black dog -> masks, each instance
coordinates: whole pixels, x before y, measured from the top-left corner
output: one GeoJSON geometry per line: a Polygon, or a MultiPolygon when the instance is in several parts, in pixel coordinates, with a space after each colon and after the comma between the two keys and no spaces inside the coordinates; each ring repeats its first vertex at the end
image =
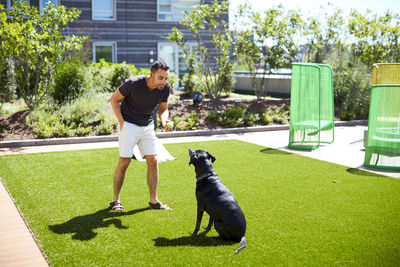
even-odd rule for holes
{"type": "Polygon", "coordinates": [[[197,218],[195,230],[191,235],[197,235],[200,228],[203,212],[206,211],[210,217],[209,223],[206,229],[210,230],[213,224],[221,239],[237,241],[241,243],[241,247],[234,252],[238,253],[247,246],[246,240],[245,238],[246,222],[244,214],[232,193],[225,187],[220,178],[213,169],[211,162],[214,162],[216,159],[213,155],[206,151],[189,149],[190,162],[188,163],[194,165],[197,179],[196,187],[197,207],[197,218]]]}

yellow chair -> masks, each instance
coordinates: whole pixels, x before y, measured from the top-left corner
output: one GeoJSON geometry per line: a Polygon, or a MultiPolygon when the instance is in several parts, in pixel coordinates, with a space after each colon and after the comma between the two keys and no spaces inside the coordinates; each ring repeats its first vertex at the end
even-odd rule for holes
{"type": "Polygon", "coordinates": [[[400,63],[375,63],[377,64],[373,64],[373,70],[372,83],[373,85],[378,84],[400,84],[400,63]]]}

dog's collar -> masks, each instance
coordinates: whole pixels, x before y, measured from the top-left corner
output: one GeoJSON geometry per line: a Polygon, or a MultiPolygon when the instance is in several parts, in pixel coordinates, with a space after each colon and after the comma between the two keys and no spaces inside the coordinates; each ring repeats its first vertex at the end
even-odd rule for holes
{"type": "Polygon", "coordinates": [[[213,171],[211,172],[207,172],[203,174],[198,177],[197,178],[197,182],[198,182],[210,176],[215,175],[217,174],[213,171]]]}

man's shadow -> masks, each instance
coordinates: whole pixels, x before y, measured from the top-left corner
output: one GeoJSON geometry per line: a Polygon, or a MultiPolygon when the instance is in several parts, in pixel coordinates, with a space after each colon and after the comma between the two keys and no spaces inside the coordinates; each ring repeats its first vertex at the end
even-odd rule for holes
{"type": "Polygon", "coordinates": [[[218,237],[214,237],[206,236],[206,235],[208,231],[203,231],[203,232],[195,236],[183,236],[178,238],[170,239],[163,237],[159,237],[152,240],[156,242],[155,243],[154,246],[158,247],[175,246],[216,246],[231,245],[239,242],[224,240],[218,237]]]}
{"type": "Polygon", "coordinates": [[[147,208],[137,209],[126,212],[118,212],[112,211],[109,207],[98,211],[94,213],[75,217],[64,223],[49,226],[49,229],[55,233],[59,234],[63,234],[72,233],[72,239],[84,241],[92,239],[98,234],[94,232],[94,229],[107,227],[113,224],[116,228],[121,229],[128,229],[128,226],[123,226],[120,219],[116,219],[119,217],[131,215],[148,210],[147,208]]]}

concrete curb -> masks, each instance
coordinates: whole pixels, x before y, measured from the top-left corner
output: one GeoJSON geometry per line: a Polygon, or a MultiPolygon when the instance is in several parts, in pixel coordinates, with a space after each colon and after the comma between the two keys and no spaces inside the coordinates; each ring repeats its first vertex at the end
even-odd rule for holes
{"type": "MultiPolygon", "coordinates": [[[[24,140],[2,141],[0,143],[0,148],[9,148],[33,146],[55,145],[68,144],[103,142],[107,142],[118,141],[118,136],[114,135],[108,136],[99,136],[81,137],[59,138],[42,139],[24,140]]],[[[288,130],[290,125],[273,125],[271,126],[241,127],[239,128],[227,128],[211,130],[176,131],[168,132],[162,132],[156,133],[157,138],[162,138],[185,137],[192,136],[206,136],[230,134],[235,134],[267,131],[288,130]]],[[[335,126],[345,126],[368,125],[368,120],[354,120],[352,121],[335,121],[335,126]]]]}

